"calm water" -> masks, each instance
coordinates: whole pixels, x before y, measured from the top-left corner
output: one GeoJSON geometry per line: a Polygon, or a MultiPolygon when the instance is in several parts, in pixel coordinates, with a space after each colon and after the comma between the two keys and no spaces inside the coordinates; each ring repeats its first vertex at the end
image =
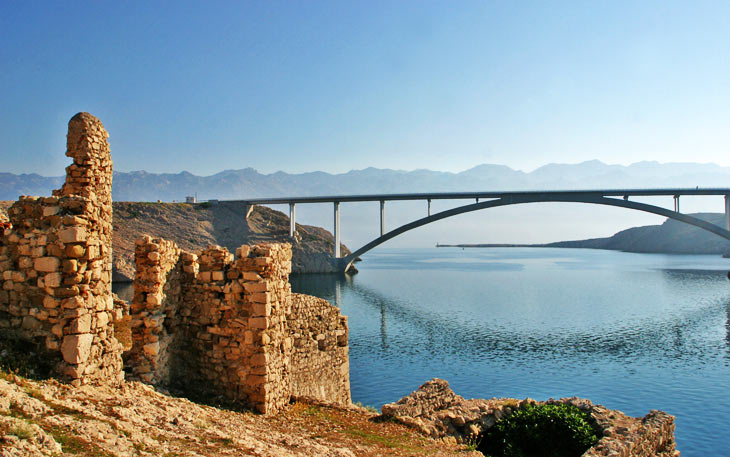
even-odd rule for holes
{"type": "Polygon", "coordinates": [[[718,257],[635,254],[596,250],[512,248],[472,249],[435,248],[416,250],[383,250],[367,253],[358,265],[360,273],[351,279],[320,275],[292,277],[293,290],[329,299],[349,317],[352,400],[379,407],[405,395],[435,376],[448,380],[455,391],[466,397],[507,397],[543,399],[577,395],[637,417],[659,408],[677,416],[676,440],[683,456],[730,456],[730,282],[727,278],[730,260],[718,257]]]}

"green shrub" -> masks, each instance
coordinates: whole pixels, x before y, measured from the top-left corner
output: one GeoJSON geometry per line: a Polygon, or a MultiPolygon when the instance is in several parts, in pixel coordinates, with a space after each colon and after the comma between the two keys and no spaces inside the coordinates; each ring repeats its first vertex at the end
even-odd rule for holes
{"type": "Polygon", "coordinates": [[[479,445],[479,449],[485,456],[496,457],[578,457],[598,441],[600,432],[589,414],[572,405],[566,404],[529,404],[497,423],[485,432],[479,445]]]}

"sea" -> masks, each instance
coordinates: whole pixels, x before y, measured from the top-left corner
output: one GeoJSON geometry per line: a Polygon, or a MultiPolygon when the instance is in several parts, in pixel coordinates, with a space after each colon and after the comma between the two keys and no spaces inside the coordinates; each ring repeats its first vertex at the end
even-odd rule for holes
{"type": "Polygon", "coordinates": [[[584,249],[534,248],[426,248],[422,249],[378,249],[364,254],[356,275],[292,275],[292,290],[325,298],[349,317],[351,384],[353,401],[377,407],[405,396],[430,378],[446,379],[456,393],[468,398],[504,397],[544,399],[578,396],[638,418],[657,408],[676,416],[676,441],[684,457],[730,456],[730,260],[719,256],[646,254],[584,249]]]}

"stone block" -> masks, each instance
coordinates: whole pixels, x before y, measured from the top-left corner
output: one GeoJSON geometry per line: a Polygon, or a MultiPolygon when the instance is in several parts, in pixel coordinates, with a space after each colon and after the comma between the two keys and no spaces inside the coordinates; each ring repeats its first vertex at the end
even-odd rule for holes
{"type": "Polygon", "coordinates": [[[269,293],[256,293],[248,296],[248,300],[252,303],[269,303],[270,301],[270,297],[269,293]]]}
{"type": "Polygon", "coordinates": [[[70,273],[78,271],[78,261],[74,259],[65,259],[62,263],[62,268],[63,272],[68,273],[70,273]]]}
{"type": "Polygon", "coordinates": [[[18,264],[19,268],[24,269],[28,269],[33,267],[34,261],[31,257],[25,256],[20,256],[18,260],[18,264]]]}
{"type": "Polygon", "coordinates": [[[60,240],[64,243],[71,243],[82,242],[87,240],[87,234],[86,227],[80,226],[72,226],[74,227],[69,227],[58,232],[58,236],[60,240]]]}
{"type": "Polygon", "coordinates": [[[205,272],[200,272],[198,275],[198,280],[204,282],[210,282],[211,278],[211,272],[209,271],[203,271],[205,272]]]}
{"type": "Polygon", "coordinates": [[[253,355],[250,360],[251,366],[266,366],[268,365],[270,361],[270,356],[266,353],[259,353],[254,355],[253,355]]]}
{"type": "Polygon", "coordinates": [[[109,322],[109,317],[108,312],[104,311],[96,314],[97,319],[96,322],[96,328],[103,328],[107,326],[109,322]]]}
{"type": "Polygon", "coordinates": [[[251,248],[247,245],[243,245],[236,249],[236,256],[237,258],[241,258],[248,257],[251,248]]]}
{"type": "Polygon", "coordinates": [[[59,307],[60,305],[60,301],[50,296],[46,295],[43,299],[43,307],[49,309],[55,309],[59,307]]]}
{"type": "Polygon", "coordinates": [[[40,257],[34,259],[34,270],[41,272],[53,272],[58,270],[61,264],[60,260],[55,257],[40,257]]]}
{"type": "Polygon", "coordinates": [[[267,281],[262,281],[258,282],[248,282],[244,283],[244,290],[248,293],[254,293],[267,292],[269,289],[269,285],[267,281]]]}
{"type": "Polygon", "coordinates": [[[59,323],[59,324],[54,325],[51,329],[52,334],[59,338],[63,337],[63,325],[59,323]]]}
{"type": "Polygon", "coordinates": [[[46,288],[47,287],[56,288],[61,286],[62,281],[62,277],[61,273],[57,272],[52,272],[54,273],[49,273],[44,276],[43,279],[46,288]]]}
{"type": "Polygon", "coordinates": [[[147,258],[151,261],[155,262],[159,261],[161,256],[159,252],[157,251],[153,251],[148,253],[147,258]]]}
{"type": "Polygon", "coordinates": [[[253,303],[253,315],[257,317],[267,317],[271,315],[271,305],[268,303],[253,303]]]}
{"type": "Polygon", "coordinates": [[[22,323],[21,325],[23,329],[31,331],[35,331],[40,329],[42,324],[39,320],[31,316],[26,316],[22,318],[22,323]]]}
{"type": "Polygon", "coordinates": [[[89,333],[91,328],[91,314],[84,314],[74,319],[69,323],[68,330],[68,334],[82,334],[89,333]]]}
{"type": "Polygon", "coordinates": [[[15,282],[21,282],[25,281],[26,277],[26,276],[23,272],[17,271],[13,271],[11,279],[15,282]]]}
{"type": "Polygon", "coordinates": [[[162,294],[158,293],[149,293],[146,298],[146,303],[152,305],[159,305],[162,303],[163,299],[164,298],[162,294]]]}
{"type": "Polygon", "coordinates": [[[270,322],[269,318],[265,317],[252,317],[248,320],[250,328],[259,329],[265,329],[269,328],[270,324],[270,322]]]}
{"type": "Polygon", "coordinates": [[[222,271],[213,271],[211,276],[213,281],[222,281],[224,278],[224,272],[222,271]]]}
{"type": "Polygon", "coordinates": [[[67,245],[65,248],[65,253],[68,257],[77,259],[83,257],[86,252],[86,248],[82,245],[67,245]]]}
{"type": "Polygon", "coordinates": [[[268,379],[267,375],[257,375],[249,374],[246,379],[246,383],[253,386],[259,386],[265,384],[268,380],[268,379]]]}
{"type": "Polygon", "coordinates": [[[79,335],[67,335],[65,336],[61,345],[61,351],[64,359],[67,363],[74,364],[79,364],[85,362],[89,357],[92,343],[94,339],[94,336],[90,334],[81,334],[79,335]]]}
{"type": "Polygon", "coordinates": [[[74,297],[67,298],[61,301],[61,307],[65,309],[77,309],[85,307],[86,303],[82,297],[76,296],[72,296],[74,297]]]}
{"type": "Polygon", "coordinates": [[[43,217],[45,217],[52,216],[56,214],[60,211],[60,207],[58,206],[48,206],[43,208],[43,217]]]}
{"type": "Polygon", "coordinates": [[[257,281],[262,279],[260,275],[258,273],[249,271],[243,271],[242,276],[243,280],[248,281],[257,281]]]}
{"type": "Polygon", "coordinates": [[[143,346],[143,351],[147,356],[151,357],[155,357],[159,354],[160,346],[159,342],[153,342],[155,343],[150,343],[143,346]]]}

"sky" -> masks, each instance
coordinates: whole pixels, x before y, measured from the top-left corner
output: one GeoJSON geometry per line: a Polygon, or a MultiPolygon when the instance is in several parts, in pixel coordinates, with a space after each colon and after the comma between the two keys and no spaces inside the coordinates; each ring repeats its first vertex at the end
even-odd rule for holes
{"type": "Polygon", "coordinates": [[[628,164],[643,160],[730,163],[730,1],[703,1],[352,1],[44,1],[22,2],[0,0],[0,171],[60,176],[69,160],[64,156],[66,123],[78,111],[88,111],[100,118],[109,132],[115,169],[210,175],[222,170],[252,167],[264,173],[322,171],[337,173],[368,167],[460,171],[488,162],[528,171],[551,162],[574,163],[594,159],[613,164],[628,164]]]}

